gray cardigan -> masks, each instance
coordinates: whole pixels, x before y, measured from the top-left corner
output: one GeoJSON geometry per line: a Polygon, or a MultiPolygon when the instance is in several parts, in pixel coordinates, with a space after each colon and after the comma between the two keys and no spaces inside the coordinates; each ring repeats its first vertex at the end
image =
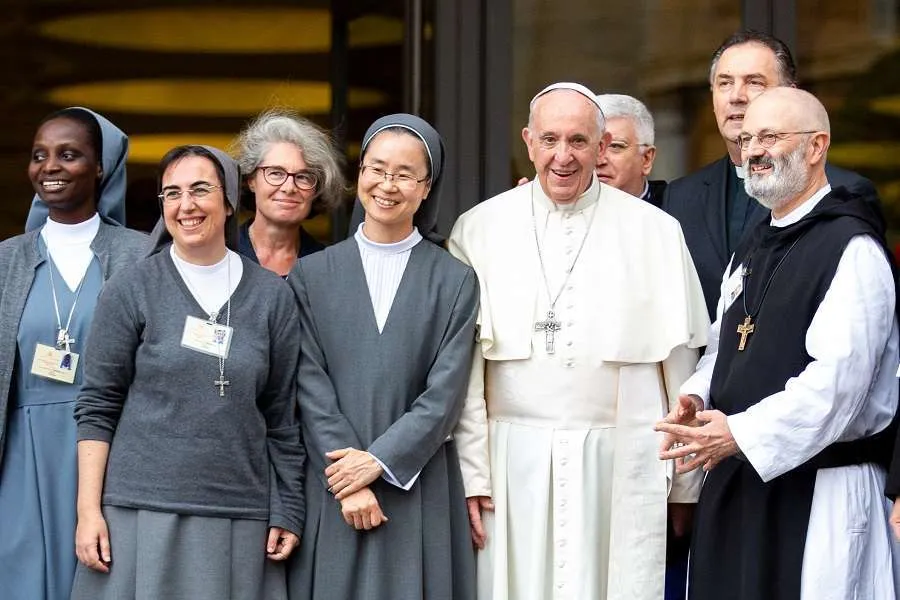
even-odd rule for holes
{"type": "MultiPolygon", "coordinates": [[[[3,459],[10,392],[16,356],[17,333],[26,301],[33,282],[36,270],[44,261],[39,251],[39,229],[0,242],[0,466],[3,459]]],[[[100,264],[105,282],[111,275],[133,264],[146,254],[148,239],[145,234],[116,225],[103,219],[91,247],[100,264]]]]}
{"type": "MultiPolygon", "coordinates": [[[[186,315],[201,318],[206,316],[177,270],[166,248],[109,281],[100,297],[84,353],[83,382],[75,410],[79,439],[111,442],[103,493],[104,505],[223,518],[263,520],[301,535],[304,520],[303,475],[305,452],[295,411],[297,362],[301,347],[296,300],[284,280],[243,257],[243,275],[232,296],[229,312],[233,334],[224,373],[229,383],[222,397],[214,384],[220,373],[218,359],[181,346],[186,315]]],[[[220,314],[218,323],[225,323],[227,314],[220,314]]]]}

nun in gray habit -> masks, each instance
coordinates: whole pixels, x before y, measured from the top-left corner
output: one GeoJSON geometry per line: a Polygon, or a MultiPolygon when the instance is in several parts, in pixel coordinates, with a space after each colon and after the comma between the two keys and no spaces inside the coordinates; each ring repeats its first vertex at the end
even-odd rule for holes
{"type": "Polygon", "coordinates": [[[353,237],[299,261],[288,278],[300,304],[301,354],[298,375],[300,413],[308,456],[306,475],[306,525],[300,548],[289,567],[289,597],[299,600],[474,600],[474,554],[458,457],[451,434],[463,408],[473,348],[479,288],[473,271],[423,235],[432,231],[437,216],[443,158],[442,139],[428,123],[413,115],[399,114],[380,118],[366,131],[362,146],[358,192],[366,217],[353,237]]]}
{"type": "Polygon", "coordinates": [[[302,482],[304,451],[295,414],[296,374],[299,346],[297,307],[293,294],[279,277],[236,253],[239,175],[236,163],[219,149],[203,146],[182,146],[169,151],[160,164],[164,223],[154,230],[151,255],[108,283],[96,306],[103,319],[95,319],[88,342],[84,383],[75,408],[79,463],[79,519],[76,544],[79,561],[71,600],[106,599],[277,600],[287,598],[284,564],[303,528],[302,482]]]}

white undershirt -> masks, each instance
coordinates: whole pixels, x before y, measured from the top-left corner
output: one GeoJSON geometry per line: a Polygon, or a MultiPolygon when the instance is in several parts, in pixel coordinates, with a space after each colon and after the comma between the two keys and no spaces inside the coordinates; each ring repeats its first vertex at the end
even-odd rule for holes
{"type": "Polygon", "coordinates": [[[424,239],[415,227],[407,238],[398,242],[390,243],[378,243],[366,238],[361,223],[354,236],[358,246],[379,333],[382,332],[411,253],[412,248],[424,239]]]}
{"type": "Polygon", "coordinates": [[[49,217],[41,230],[41,236],[46,246],[50,257],[70,290],[74,292],[83,278],[94,255],[90,247],[99,229],[100,217],[96,212],[90,219],[76,224],[64,224],[53,221],[49,217]]]}
{"type": "Polygon", "coordinates": [[[207,314],[217,313],[225,304],[240,282],[243,272],[243,265],[239,255],[228,249],[223,259],[212,265],[197,265],[186,261],[179,257],[175,251],[174,244],[170,248],[170,255],[182,279],[195,299],[207,314]]]}
{"type": "MultiPolygon", "coordinates": [[[[382,332],[411,253],[412,248],[424,239],[415,227],[410,235],[403,240],[393,243],[378,243],[366,238],[362,223],[354,235],[359,249],[379,333],[382,332]]],[[[373,459],[381,466],[384,472],[382,478],[392,485],[408,491],[418,478],[419,472],[405,483],[399,481],[386,464],[373,454],[373,459]]]]}

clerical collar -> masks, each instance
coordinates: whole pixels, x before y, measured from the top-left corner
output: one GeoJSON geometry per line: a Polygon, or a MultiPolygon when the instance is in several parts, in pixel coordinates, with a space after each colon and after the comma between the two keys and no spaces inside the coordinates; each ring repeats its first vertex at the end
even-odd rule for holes
{"type": "Polygon", "coordinates": [[[363,230],[364,223],[361,223],[357,229],[354,237],[360,247],[364,247],[368,250],[384,254],[396,254],[409,251],[423,239],[417,228],[413,226],[413,231],[404,239],[397,242],[385,243],[381,243],[373,241],[366,237],[363,230]]]}
{"type": "Polygon", "coordinates": [[[54,248],[60,246],[90,245],[99,230],[100,220],[100,215],[96,213],[86,221],[74,224],[65,224],[56,222],[48,217],[41,231],[41,236],[48,248],[54,248]]]}
{"type": "Polygon", "coordinates": [[[650,199],[649,188],[649,182],[645,178],[644,183],[644,187],[641,193],[638,197],[644,200],[648,200],[650,199]]]}
{"type": "Polygon", "coordinates": [[[594,204],[599,200],[602,185],[596,177],[592,176],[591,184],[588,189],[577,198],[575,202],[558,204],[552,201],[545,193],[537,177],[531,182],[533,195],[537,200],[537,204],[549,212],[561,211],[570,212],[580,212],[594,204]]]}
{"type": "Polygon", "coordinates": [[[794,224],[811,212],[823,197],[831,192],[831,184],[827,184],[821,188],[814,194],[800,205],[782,218],[771,217],[770,225],[776,227],[784,227],[794,224]]]}
{"type": "Polygon", "coordinates": [[[744,165],[733,165],[736,177],[741,180],[745,180],[745,170],[743,166],[744,165]]]}

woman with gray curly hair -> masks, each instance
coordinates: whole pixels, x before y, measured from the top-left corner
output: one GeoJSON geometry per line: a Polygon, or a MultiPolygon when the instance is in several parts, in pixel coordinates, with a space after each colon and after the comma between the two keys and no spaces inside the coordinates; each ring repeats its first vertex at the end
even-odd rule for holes
{"type": "Polygon", "coordinates": [[[287,109],[273,109],[262,113],[243,130],[235,144],[235,152],[242,174],[255,197],[256,215],[240,227],[239,252],[279,275],[286,276],[297,258],[320,250],[325,247],[304,230],[301,222],[312,214],[329,210],[340,204],[345,188],[341,157],[327,134],[308,120],[287,109]]]}

